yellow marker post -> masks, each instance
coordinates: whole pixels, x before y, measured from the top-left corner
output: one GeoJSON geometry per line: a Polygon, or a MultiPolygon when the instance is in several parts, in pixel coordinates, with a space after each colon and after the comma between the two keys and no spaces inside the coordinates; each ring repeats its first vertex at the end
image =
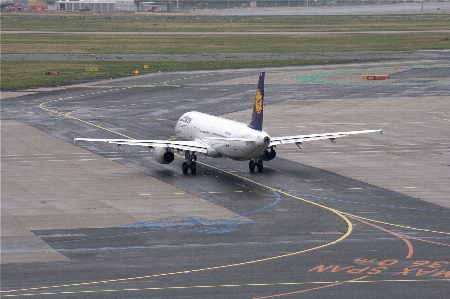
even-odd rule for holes
{"type": "Polygon", "coordinates": [[[389,75],[362,75],[362,79],[371,80],[387,80],[389,79],[389,75]]]}
{"type": "Polygon", "coordinates": [[[98,67],[89,67],[85,69],[87,70],[85,71],[92,72],[97,72],[98,71],[98,67]]]}

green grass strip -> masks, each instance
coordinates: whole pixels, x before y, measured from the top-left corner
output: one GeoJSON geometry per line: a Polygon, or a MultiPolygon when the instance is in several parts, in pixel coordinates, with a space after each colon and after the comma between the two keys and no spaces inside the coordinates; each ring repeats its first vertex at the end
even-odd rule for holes
{"type": "Polygon", "coordinates": [[[394,15],[363,15],[341,16],[219,16],[188,16],[168,14],[164,15],[146,14],[115,15],[73,14],[49,14],[23,13],[19,14],[3,12],[0,18],[3,30],[38,31],[55,31],[68,32],[81,31],[90,32],[94,31],[103,32],[254,32],[331,31],[337,32],[348,31],[384,31],[407,30],[437,30],[450,28],[450,15],[442,14],[394,15]]]}

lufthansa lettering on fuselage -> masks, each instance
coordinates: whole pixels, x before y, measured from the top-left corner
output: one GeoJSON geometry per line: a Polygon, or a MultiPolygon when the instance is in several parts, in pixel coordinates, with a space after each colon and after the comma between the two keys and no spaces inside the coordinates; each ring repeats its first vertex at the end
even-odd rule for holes
{"type": "Polygon", "coordinates": [[[189,124],[192,120],[194,118],[191,118],[187,115],[180,119],[181,122],[184,122],[189,124]]]}

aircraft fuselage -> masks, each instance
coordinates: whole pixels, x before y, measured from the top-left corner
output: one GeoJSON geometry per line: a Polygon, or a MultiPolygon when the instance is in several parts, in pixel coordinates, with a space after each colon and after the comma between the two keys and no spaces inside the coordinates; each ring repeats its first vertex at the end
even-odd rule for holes
{"type": "Polygon", "coordinates": [[[261,155],[270,143],[270,137],[266,132],[253,129],[243,123],[199,112],[193,111],[184,114],[180,117],[175,127],[176,135],[181,138],[187,140],[197,141],[203,144],[209,149],[205,155],[213,157],[227,157],[236,160],[248,160],[261,155]]]}

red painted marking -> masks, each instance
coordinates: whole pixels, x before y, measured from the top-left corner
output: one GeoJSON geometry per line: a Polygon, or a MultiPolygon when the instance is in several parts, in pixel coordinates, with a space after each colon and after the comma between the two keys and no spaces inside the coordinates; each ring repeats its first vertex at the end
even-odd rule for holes
{"type": "Polygon", "coordinates": [[[437,269],[433,270],[429,270],[419,269],[418,270],[416,274],[416,276],[420,276],[429,274],[434,273],[438,271],[437,269]]]}
{"type": "Polygon", "coordinates": [[[450,262],[446,261],[437,261],[439,262],[434,262],[434,263],[428,266],[428,268],[430,268],[437,269],[442,267],[442,265],[440,264],[450,265],[450,262]]]}
{"type": "Polygon", "coordinates": [[[346,270],[353,269],[353,266],[341,267],[337,265],[337,266],[334,267],[334,268],[330,271],[334,273],[337,272],[344,271],[346,270]]]}
{"type": "Polygon", "coordinates": [[[374,274],[379,274],[384,270],[388,270],[388,268],[386,267],[380,267],[376,268],[373,268],[371,272],[367,272],[367,274],[376,275],[374,274]]]}
{"type": "Polygon", "coordinates": [[[413,253],[413,247],[411,243],[407,240],[409,237],[391,231],[378,226],[367,222],[360,219],[352,216],[348,216],[348,217],[366,224],[381,230],[393,235],[401,239],[407,244],[408,248],[408,255],[405,257],[408,259],[412,257],[413,253]]]}
{"type": "Polygon", "coordinates": [[[308,272],[315,271],[316,269],[318,273],[323,272],[335,266],[333,265],[329,265],[331,266],[325,267],[324,265],[320,265],[314,268],[309,270],[308,272]]]}
{"type": "Polygon", "coordinates": [[[404,268],[405,269],[401,272],[397,272],[392,275],[396,276],[394,275],[400,275],[407,276],[409,273],[410,272],[418,269],[414,269],[404,268]]]}
{"type": "Polygon", "coordinates": [[[347,281],[340,282],[324,286],[314,288],[303,290],[292,292],[280,294],[276,294],[262,297],[257,297],[252,299],[262,299],[279,297],[292,295],[297,294],[304,293],[316,290],[327,288],[334,286],[335,286],[350,282],[361,280],[370,276],[364,276],[358,278],[347,281]]]}
{"type": "Polygon", "coordinates": [[[360,258],[356,259],[352,262],[357,263],[371,264],[376,262],[378,260],[376,259],[365,259],[360,258]]]}
{"type": "Polygon", "coordinates": [[[416,261],[412,264],[415,266],[422,266],[426,265],[430,263],[430,261],[426,260],[422,260],[420,261],[416,261]]]}
{"type": "Polygon", "coordinates": [[[450,271],[442,270],[432,275],[433,276],[437,276],[444,275],[444,277],[450,277],[450,271]]]}
{"type": "Polygon", "coordinates": [[[371,268],[370,265],[369,267],[361,268],[362,269],[356,268],[354,268],[348,271],[347,272],[347,273],[352,274],[360,274],[367,270],[371,268]]]}
{"type": "Polygon", "coordinates": [[[389,266],[397,264],[400,261],[396,260],[386,260],[379,262],[378,265],[381,266],[389,266]]]}
{"type": "Polygon", "coordinates": [[[424,240],[419,238],[413,237],[409,237],[408,235],[409,240],[410,239],[416,240],[429,243],[437,245],[448,246],[450,246],[450,244],[443,243],[437,242],[426,240],[424,240]]]}

